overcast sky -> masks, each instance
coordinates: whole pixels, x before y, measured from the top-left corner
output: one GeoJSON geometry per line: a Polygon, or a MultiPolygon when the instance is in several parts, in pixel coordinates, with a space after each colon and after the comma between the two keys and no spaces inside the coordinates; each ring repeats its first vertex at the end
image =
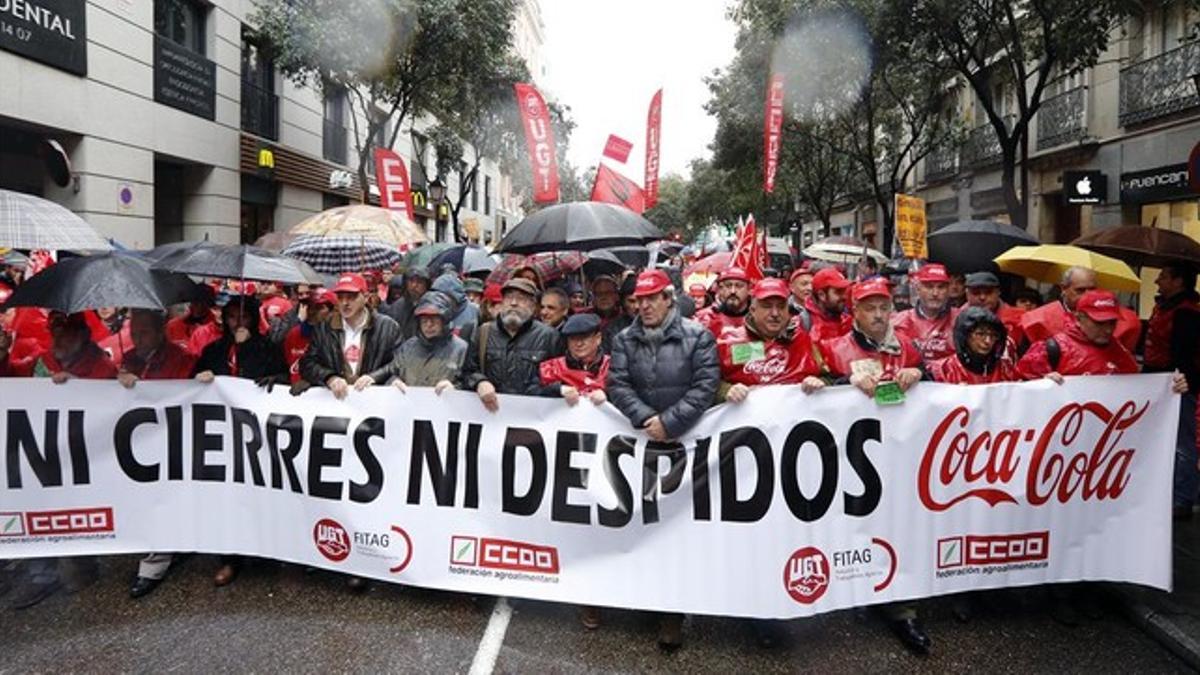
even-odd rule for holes
{"type": "Polygon", "coordinates": [[[708,156],[707,146],[715,130],[715,122],[702,108],[708,96],[703,77],[728,64],[733,56],[734,26],[724,18],[728,0],[541,0],[545,31],[546,95],[570,106],[577,126],[570,139],[569,158],[580,169],[597,163],[610,132],[635,144],[627,164],[620,170],[641,184],[643,173],[646,117],[650,100],[657,88],[663,87],[662,140],[660,175],[676,172],[686,175],[690,159],[708,156]]]}

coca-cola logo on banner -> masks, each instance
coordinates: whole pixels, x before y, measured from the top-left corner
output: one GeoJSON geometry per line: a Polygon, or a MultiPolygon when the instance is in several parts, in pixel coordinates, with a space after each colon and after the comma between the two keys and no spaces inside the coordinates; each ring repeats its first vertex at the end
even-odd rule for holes
{"type": "Polygon", "coordinates": [[[1039,506],[1053,499],[1064,504],[1076,498],[1083,501],[1118,499],[1130,481],[1130,468],[1137,448],[1123,446],[1124,432],[1140,420],[1150,404],[1129,401],[1112,410],[1097,402],[1067,404],[1054,413],[1042,428],[970,429],[971,411],[966,407],[955,408],[936,426],[922,458],[918,476],[918,493],[925,508],[941,512],[968,499],[980,499],[992,507],[1005,503],[1019,504],[1019,495],[1031,506],[1039,506]]]}

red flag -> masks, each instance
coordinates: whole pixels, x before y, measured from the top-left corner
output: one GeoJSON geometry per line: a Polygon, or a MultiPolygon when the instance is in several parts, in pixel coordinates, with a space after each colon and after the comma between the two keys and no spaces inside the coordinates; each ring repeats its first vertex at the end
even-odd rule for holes
{"type": "Polygon", "coordinates": [[[632,143],[615,135],[610,134],[607,140],[603,153],[604,156],[612,159],[620,163],[626,163],[632,147],[632,143]]]}
{"type": "Polygon", "coordinates": [[[739,230],[734,247],[733,256],[730,261],[730,267],[738,267],[744,270],[752,284],[764,278],[764,266],[762,262],[762,257],[765,253],[765,246],[758,235],[756,225],[752,215],[744,227],[739,230]]]}
{"type": "Polygon", "coordinates": [[[549,110],[539,92],[533,85],[524,83],[514,84],[518,106],[522,119],[533,176],[534,194],[533,198],[536,203],[553,203],[559,200],[559,180],[555,144],[549,110]]]}
{"type": "Polygon", "coordinates": [[[647,121],[645,166],[644,183],[646,208],[651,208],[657,203],[659,188],[658,176],[661,132],[661,118],[662,88],[656,92],[650,104],[647,121]]]}
{"type": "Polygon", "coordinates": [[[413,203],[408,172],[403,160],[398,154],[389,149],[376,148],[374,152],[377,186],[380,193],[380,203],[383,208],[401,212],[410,220],[414,219],[413,203]]]}
{"type": "Polygon", "coordinates": [[[597,170],[595,181],[591,196],[592,201],[604,202],[622,205],[637,213],[642,213],[645,209],[645,198],[643,190],[633,181],[600,163],[597,170]]]}
{"type": "Polygon", "coordinates": [[[784,93],[784,81],[782,75],[775,74],[770,77],[768,86],[764,120],[764,174],[763,189],[768,194],[773,192],[778,165],[782,134],[784,93]]]}

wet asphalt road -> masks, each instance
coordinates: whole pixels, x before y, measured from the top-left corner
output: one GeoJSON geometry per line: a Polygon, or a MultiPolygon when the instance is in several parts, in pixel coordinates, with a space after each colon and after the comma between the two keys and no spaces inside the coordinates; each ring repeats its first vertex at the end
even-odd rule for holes
{"type": "MultiPolygon", "coordinates": [[[[230,587],[216,589],[210,581],[217,561],[209,556],[193,556],[175,569],[156,593],[135,602],[126,593],[137,557],[105,558],[99,582],[73,595],[62,592],[33,608],[19,611],[0,608],[0,673],[153,671],[160,672],[468,672],[491,616],[494,600],[378,583],[362,596],[349,592],[340,576],[266,562],[253,563],[230,587]]],[[[909,655],[869,611],[843,611],[786,624],[787,643],[769,651],[757,647],[743,621],[692,616],[685,625],[685,647],[673,655],[655,648],[653,619],[635,612],[609,611],[601,628],[590,633],[578,625],[574,608],[546,603],[512,601],[514,611],[494,666],[497,673],[618,672],[839,673],[968,672],[1009,673],[1162,673],[1187,672],[1186,666],[1123,618],[1116,607],[1102,606],[1100,615],[1073,629],[1059,625],[1046,614],[1040,592],[1017,590],[980,594],[974,619],[965,625],[954,620],[948,599],[923,603],[924,619],[935,643],[931,657],[909,655]]]]}

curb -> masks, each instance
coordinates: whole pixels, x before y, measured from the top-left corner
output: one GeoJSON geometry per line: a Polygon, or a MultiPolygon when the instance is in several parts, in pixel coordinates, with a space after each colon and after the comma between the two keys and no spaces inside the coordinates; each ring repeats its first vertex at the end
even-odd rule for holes
{"type": "Polygon", "coordinates": [[[1187,616],[1177,612],[1165,611],[1160,604],[1145,596],[1150,592],[1120,585],[1110,585],[1110,590],[1116,597],[1130,620],[1149,635],[1181,659],[1194,670],[1200,672],[1200,639],[1179,625],[1178,616],[1187,616]]]}

